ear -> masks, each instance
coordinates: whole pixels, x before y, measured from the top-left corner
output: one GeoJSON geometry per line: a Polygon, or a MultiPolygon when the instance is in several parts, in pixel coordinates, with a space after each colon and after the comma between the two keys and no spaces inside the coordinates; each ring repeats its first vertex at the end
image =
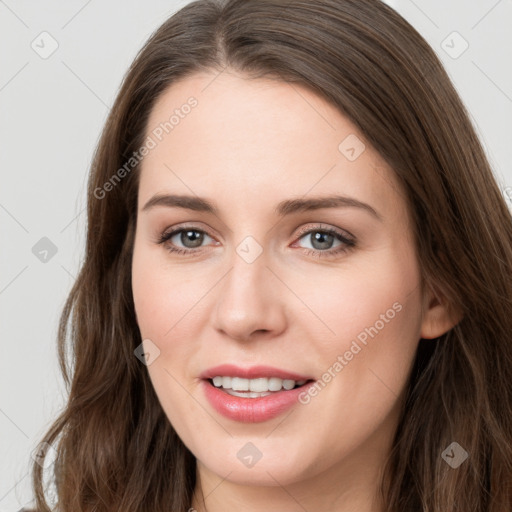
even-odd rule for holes
{"type": "Polygon", "coordinates": [[[421,327],[421,338],[428,339],[432,339],[437,338],[447,332],[463,319],[463,312],[454,310],[453,306],[449,304],[445,297],[433,288],[428,286],[424,295],[422,309],[423,313],[421,327]]]}

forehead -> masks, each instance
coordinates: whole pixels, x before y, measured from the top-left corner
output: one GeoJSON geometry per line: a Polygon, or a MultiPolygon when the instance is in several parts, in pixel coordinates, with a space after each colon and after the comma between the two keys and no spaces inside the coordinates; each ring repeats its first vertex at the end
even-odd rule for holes
{"type": "Polygon", "coordinates": [[[191,193],[205,197],[222,196],[229,202],[269,198],[277,201],[285,197],[328,192],[351,195],[373,204],[376,209],[396,208],[400,193],[394,173],[353,124],[332,105],[302,86],[269,79],[250,79],[228,71],[220,73],[198,73],[173,84],[160,96],[149,117],[145,135],[154,141],[154,146],[142,162],[140,186],[140,203],[156,192],[191,193]]]}

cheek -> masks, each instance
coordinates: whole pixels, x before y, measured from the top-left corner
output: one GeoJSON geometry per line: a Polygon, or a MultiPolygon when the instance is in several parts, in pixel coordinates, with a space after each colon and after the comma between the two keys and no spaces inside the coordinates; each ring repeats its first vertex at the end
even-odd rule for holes
{"type": "MultiPolygon", "coordinates": [[[[380,255],[373,254],[371,258],[362,258],[355,263],[348,262],[346,266],[340,265],[339,272],[329,269],[318,272],[313,276],[297,278],[289,274],[287,282],[294,282],[294,291],[308,306],[312,314],[308,315],[310,325],[315,325],[317,334],[314,345],[331,355],[350,349],[351,341],[357,340],[364,346],[365,341],[379,337],[393,339],[393,345],[408,341],[419,333],[420,317],[420,303],[419,272],[413,256],[404,252],[400,255],[390,251],[383,251],[380,255]]],[[[387,345],[387,350],[393,348],[387,345]]]]}
{"type": "MultiPolygon", "coordinates": [[[[345,404],[345,410],[353,408],[354,418],[364,410],[379,412],[384,416],[405,386],[414,358],[420,336],[421,322],[421,295],[419,270],[411,247],[404,247],[402,251],[386,251],[378,256],[374,254],[371,262],[360,259],[357,264],[344,268],[338,273],[328,272],[297,283],[296,291],[321,321],[309,314],[309,323],[318,326],[312,332],[304,352],[320,374],[318,390],[329,402],[345,404]]],[[[317,399],[312,397],[304,397],[304,401],[317,399]]]]}
{"type": "Polygon", "coordinates": [[[195,381],[197,370],[192,363],[195,359],[200,348],[200,332],[209,316],[205,310],[207,306],[205,295],[214,284],[213,276],[197,270],[190,271],[179,265],[170,265],[162,248],[149,247],[136,242],[134,248],[132,271],[132,290],[137,320],[142,340],[148,339],[155,344],[159,352],[153,363],[148,366],[148,372],[153,384],[155,391],[173,423],[180,422],[180,416],[192,418],[199,416],[198,411],[192,411],[194,405],[184,387],[195,381]],[[172,411],[181,411],[175,419],[172,411]]]}
{"type": "MultiPolygon", "coordinates": [[[[191,341],[198,337],[193,335],[192,328],[199,328],[197,312],[200,308],[199,300],[204,291],[199,288],[196,282],[174,268],[170,270],[161,255],[149,248],[138,246],[136,241],[134,249],[132,269],[132,291],[139,329],[143,340],[148,339],[158,347],[159,354],[147,368],[152,384],[161,404],[173,426],[182,433],[191,428],[201,428],[201,419],[204,415],[183,385],[189,379],[187,362],[193,358],[197,348],[191,341]]],[[[187,438],[188,443],[193,442],[187,438]]]]}
{"type": "Polygon", "coordinates": [[[157,250],[145,247],[139,247],[136,242],[133,255],[132,274],[132,289],[137,321],[143,338],[149,338],[161,343],[171,339],[176,330],[186,328],[190,321],[187,315],[187,311],[200,300],[201,290],[196,280],[188,278],[179,268],[170,268],[161,254],[162,249],[157,250]]]}

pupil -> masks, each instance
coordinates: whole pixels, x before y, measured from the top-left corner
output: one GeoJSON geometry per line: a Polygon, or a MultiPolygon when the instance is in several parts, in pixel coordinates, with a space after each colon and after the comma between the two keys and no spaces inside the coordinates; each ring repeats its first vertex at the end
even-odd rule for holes
{"type": "Polygon", "coordinates": [[[312,245],[317,249],[329,249],[331,244],[332,244],[333,239],[333,235],[332,235],[328,233],[316,232],[313,236],[313,241],[312,245]],[[317,247],[315,247],[315,246],[317,242],[321,245],[317,247]]]}

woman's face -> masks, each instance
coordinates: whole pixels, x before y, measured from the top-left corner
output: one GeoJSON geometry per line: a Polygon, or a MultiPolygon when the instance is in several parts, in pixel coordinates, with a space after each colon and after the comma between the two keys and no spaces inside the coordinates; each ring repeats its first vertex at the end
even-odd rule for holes
{"type": "Polygon", "coordinates": [[[392,171],[354,126],[336,109],[305,88],[267,79],[249,80],[225,71],[221,75],[197,74],[173,85],[158,101],[150,116],[138,198],[138,216],[133,258],[133,290],[137,319],[148,360],[148,372],[164,411],[181,439],[196,457],[202,476],[213,475],[241,484],[289,485],[327,474],[350,480],[363,468],[369,475],[386,456],[395,430],[399,405],[420,337],[429,337],[428,320],[421,312],[422,299],[419,272],[408,210],[392,171]]]}

